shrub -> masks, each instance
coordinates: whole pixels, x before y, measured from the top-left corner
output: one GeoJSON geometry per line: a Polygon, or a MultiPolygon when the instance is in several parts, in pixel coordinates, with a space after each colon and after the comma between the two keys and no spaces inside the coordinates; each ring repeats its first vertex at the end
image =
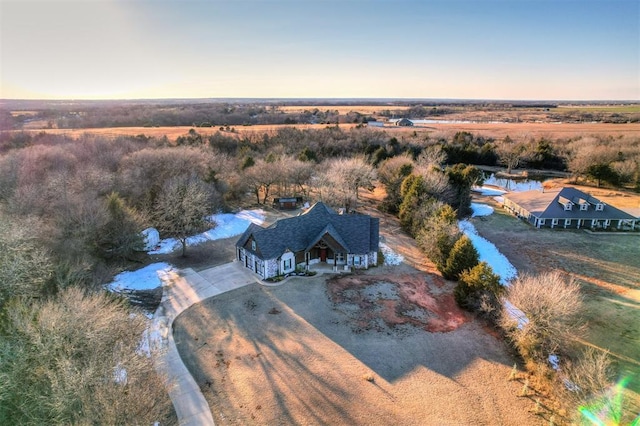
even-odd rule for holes
{"type": "Polygon", "coordinates": [[[518,322],[505,311],[500,320],[503,327],[525,360],[531,359],[541,362],[545,362],[549,354],[556,353],[560,347],[578,334],[582,328],[579,314],[582,308],[582,298],[579,285],[572,279],[567,280],[558,272],[549,272],[537,276],[525,275],[518,278],[508,289],[506,299],[523,312],[528,321],[518,327],[518,322]]]}
{"type": "Polygon", "coordinates": [[[460,274],[459,281],[454,291],[455,300],[460,306],[473,311],[480,311],[495,318],[500,309],[499,295],[503,292],[503,288],[500,283],[500,278],[486,262],[481,262],[472,268],[464,271],[460,274]]]}
{"type": "Polygon", "coordinates": [[[462,236],[454,244],[448,257],[444,268],[442,272],[445,278],[453,280],[459,279],[460,275],[464,270],[472,268],[478,264],[479,256],[477,251],[470,240],[467,236],[462,236]]]}
{"type": "Polygon", "coordinates": [[[126,424],[131,423],[150,424],[157,420],[163,422],[171,415],[172,407],[161,377],[157,374],[150,359],[138,350],[147,321],[143,315],[130,312],[124,301],[106,293],[86,294],[76,287],[62,291],[55,299],[34,303],[31,307],[19,301],[12,303],[0,345],[0,424],[126,424]]]}

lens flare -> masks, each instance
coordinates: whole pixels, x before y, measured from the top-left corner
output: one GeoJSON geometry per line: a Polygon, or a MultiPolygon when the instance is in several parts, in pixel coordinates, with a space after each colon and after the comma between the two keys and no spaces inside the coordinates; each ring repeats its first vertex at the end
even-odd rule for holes
{"type": "MultiPolygon", "coordinates": [[[[601,397],[595,398],[589,405],[580,406],[578,410],[581,413],[582,419],[587,421],[587,424],[598,426],[617,426],[622,425],[623,401],[623,396],[624,390],[630,380],[627,376],[606,390],[601,397]]],[[[640,426],[640,415],[629,423],[630,426],[640,426]]]]}

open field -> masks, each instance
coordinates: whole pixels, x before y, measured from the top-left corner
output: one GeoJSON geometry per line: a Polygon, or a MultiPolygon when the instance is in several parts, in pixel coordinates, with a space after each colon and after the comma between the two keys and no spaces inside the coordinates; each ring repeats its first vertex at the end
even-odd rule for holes
{"type": "Polygon", "coordinates": [[[409,106],[383,105],[340,105],[336,106],[326,105],[327,106],[319,105],[292,105],[288,106],[279,106],[278,109],[286,113],[303,113],[306,111],[313,111],[317,109],[321,111],[337,111],[341,116],[351,112],[357,112],[364,115],[375,115],[380,113],[385,110],[406,110],[410,108],[409,106]]]}
{"type": "Polygon", "coordinates": [[[493,215],[480,219],[473,220],[479,233],[496,245],[499,249],[521,273],[537,273],[554,270],[560,270],[576,279],[581,284],[585,301],[584,317],[589,322],[586,336],[578,345],[588,345],[604,350],[609,350],[621,377],[631,377],[628,406],[629,414],[640,412],[640,235],[597,235],[575,230],[564,230],[536,229],[497,208],[493,215]]]}
{"type": "MultiPolygon", "coordinates": [[[[371,128],[380,131],[385,131],[392,135],[412,135],[415,131],[418,135],[436,133],[454,134],[459,131],[467,131],[477,135],[501,139],[508,135],[513,138],[569,138],[586,135],[615,136],[627,135],[632,136],[640,136],[640,123],[621,124],[601,123],[465,123],[438,123],[409,127],[401,127],[389,126],[382,128],[371,128]]],[[[24,130],[35,133],[42,131],[53,134],[64,134],[76,138],[84,134],[95,134],[110,137],[116,137],[126,135],[144,135],[154,137],[160,137],[167,136],[170,140],[174,140],[179,136],[186,135],[192,127],[184,126],[176,127],[133,127],[78,129],[36,129],[24,130]]],[[[260,135],[274,132],[281,128],[288,127],[294,127],[300,129],[320,129],[328,127],[323,124],[298,124],[294,125],[269,125],[239,126],[235,127],[236,133],[227,132],[223,134],[233,136],[252,135],[260,135]]],[[[195,129],[203,135],[209,135],[219,131],[219,127],[200,127],[195,129]]],[[[340,127],[344,129],[355,127],[355,124],[341,124],[340,127]]]]}
{"type": "Polygon", "coordinates": [[[572,110],[584,112],[592,112],[615,113],[640,113],[640,104],[633,104],[631,105],[559,105],[557,107],[560,111],[565,110],[572,110]]]}
{"type": "Polygon", "coordinates": [[[219,425],[284,424],[420,425],[427,424],[544,424],[544,420],[529,413],[531,400],[517,397],[521,383],[507,381],[513,363],[503,343],[486,332],[453,304],[447,304],[448,314],[457,318],[445,332],[427,332],[422,321],[437,320],[443,313],[426,308],[441,305],[436,300],[451,299],[450,287],[406,266],[396,272],[378,269],[328,285],[324,276],[292,279],[278,287],[250,286],[204,301],[182,314],[175,323],[175,337],[181,355],[201,387],[219,425]],[[404,302],[403,311],[415,320],[399,323],[394,306],[400,301],[404,302]],[[413,295],[413,303],[407,303],[400,294],[413,295]]]}

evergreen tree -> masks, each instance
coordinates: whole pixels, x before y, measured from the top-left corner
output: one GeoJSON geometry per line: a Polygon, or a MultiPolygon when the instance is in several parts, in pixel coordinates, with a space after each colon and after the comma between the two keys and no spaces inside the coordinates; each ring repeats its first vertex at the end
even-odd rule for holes
{"type": "Polygon", "coordinates": [[[494,307],[499,306],[498,297],[502,292],[503,288],[500,283],[500,278],[484,260],[472,268],[464,271],[460,274],[459,281],[454,291],[454,295],[457,303],[461,306],[472,310],[476,310],[481,308],[482,299],[494,307]]]}
{"type": "Polygon", "coordinates": [[[426,189],[423,177],[421,176],[412,174],[405,178],[401,186],[401,190],[402,202],[399,209],[399,217],[401,226],[404,230],[414,236],[416,231],[415,217],[426,193],[426,189]]]}
{"type": "Polygon", "coordinates": [[[442,272],[445,278],[453,280],[459,279],[460,275],[464,270],[472,268],[478,264],[479,258],[478,253],[471,241],[467,236],[463,236],[455,242],[447,259],[445,267],[442,272]]]}
{"type": "Polygon", "coordinates": [[[127,206],[124,200],[116,192],[112,192],[107,198],[106,205],[108,216],[107,222],[99,229],[97,237],[96,246],[99,255],[107,259],[116,258],[126,259],[130,257],[134,252],[143,250],[144,246],[144,239],[140,233],[142,225],[142,222],[134,210],[127,206]]]}

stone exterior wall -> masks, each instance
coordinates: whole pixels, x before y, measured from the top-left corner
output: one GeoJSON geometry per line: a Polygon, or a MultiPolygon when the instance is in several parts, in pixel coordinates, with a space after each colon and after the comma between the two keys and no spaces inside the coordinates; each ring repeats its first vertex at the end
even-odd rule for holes
{"type": "Polygon", "coordinates": [[[265,261],[265,276],[263,276],[264,279],[269,278],[278,275],[278,263],[277,259],[271,259],[265,261]]]}

